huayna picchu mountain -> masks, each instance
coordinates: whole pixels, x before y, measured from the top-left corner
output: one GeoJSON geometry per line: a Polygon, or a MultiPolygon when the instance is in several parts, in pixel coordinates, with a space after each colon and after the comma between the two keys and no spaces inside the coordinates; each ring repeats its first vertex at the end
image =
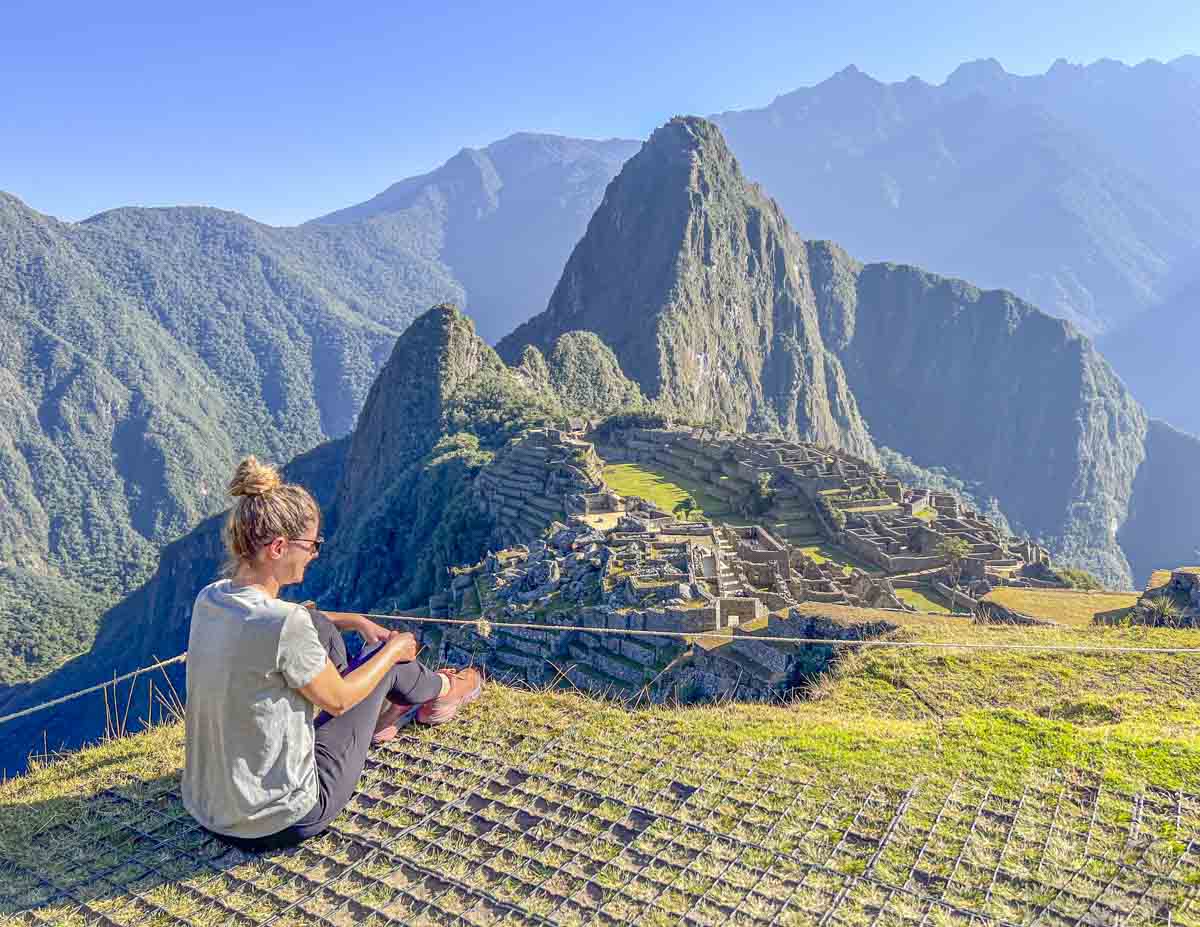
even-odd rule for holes
{"type": "Polygon", "coordinates": [[[567,263],[546,310],[503,339],[496,348],[509,363],[518,363],[527,344],[548,355],[561,335],[581,329],[593,332],[614,351],[624,373],[650,398],[702,420],[737,429],[775,430],[866,456],[875,454],[870,436],[850,392],[839,360],[823,346],[804,244],[793,232],[773,201],[744,179],[716,126],[703,120],[678,118],[657,130],[614,180],[567,263]]]}
{"type": "Polygon", "coordinates": [[[762,191],[745,180],[716,126],[700,118],[677,118],[658,130],[615,179],[567,265],[546,311],[523,325],[497,345],[501,355],[514,364],[530,344],[544,351],[565,331],[592,330],[612,349],[622,369],[651,398],[689,418],[735,428],[772,430],[871,456],[877,441],[926,467],[941,466],[995,497],[1016,531],[1039,539],[1066,561],[1090,569],[1114,586],[1131,585],[1130,565],[1116,538],[1128,510],[1135,475],[1145,455],[1146,416],[1087,339],[1072,326],[1003,291],[986,291],[901,264],[859,264],[830,242],[802,242],[762,191]]]}

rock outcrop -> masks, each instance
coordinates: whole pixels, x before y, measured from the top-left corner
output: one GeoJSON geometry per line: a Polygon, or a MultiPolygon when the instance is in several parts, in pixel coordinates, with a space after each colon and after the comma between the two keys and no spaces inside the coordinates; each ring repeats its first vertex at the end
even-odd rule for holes
{"type": "Polygon", "coordinates": [[[472,489],[476,476],[510,440],[527,429],[561,419],[561,409],[554,397],[531,389],[523,379],[505,366],[493,350],[476,334],[472,322],[452,305],[440,305],[429,310],[404,331],[370,393],[350,443],[335,503],[327,518],[331,549],[339,552],[319,559],[305,585],[305,597],[336,601],[349,608],[368,608],[382,601],[402,606],[424,599],[436,588],[447,565],[477,558],[492,536],[494,524],[472,489]]]}
{"type": "Polygon", "coordinates": [[[350,513],[366,507],[386,489],[386,484],[404,471],[428,451],[443,433],[448,406],[460,389],[477,378],[506,378],[509,373],[493,350],[476,335],[472,321],[449,303],[434,307],[413,322],[394,345],[391,356],[370,389],[349,446],[346,471],[338,493],[337,510],[350,513]]]}

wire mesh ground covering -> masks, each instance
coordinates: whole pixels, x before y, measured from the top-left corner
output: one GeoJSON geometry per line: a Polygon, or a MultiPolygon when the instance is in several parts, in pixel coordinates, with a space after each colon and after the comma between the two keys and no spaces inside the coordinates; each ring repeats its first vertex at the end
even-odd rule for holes
{"type": "Polygon", "coordinates": [[[1082,782],[1031,781],[1017,794],[1000,795],[977,781],[860,787],[812,780],[791,765],[780,748],[756,747],[725,757],[645,752],[525,721],[506,733],[476,719],[433,731],[411,731],[373,751],[359,796],[326,834],[293,850],[254,856],[227,847],[197,828],[180,803],[177,776],[103,791],[88,800],[85,812],[49,826],[21,858],[0,861],[0,923],[43,925],[406,925],[587,924],[792,925],[1081,924],[1200,923],[1200,795],[1159,791],[1125,795],[1082,782]]]}

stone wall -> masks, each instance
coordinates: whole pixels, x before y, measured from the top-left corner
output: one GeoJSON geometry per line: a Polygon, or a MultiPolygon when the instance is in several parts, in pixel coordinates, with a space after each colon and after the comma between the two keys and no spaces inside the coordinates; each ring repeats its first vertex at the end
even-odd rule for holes
{"type": "Polygon", "coordinates": [[[721,597],[716,600],[719,611],[719,627],[728,627],[736,621],[740,624],[762,618],[766,616],[767,610],[763,603],[758,598],[738,597],[721,597]]]}
{"type": "Polygon", "coordinates": [[[932,583],[934,589],[954,606],[973,613],[978,605],[978,600],[967,594],[947,585],[939,580],[934,579],[932,583]]]}
{"type": "Polygon", "coordinates": [[[603,490],[602,463],[591,444],[555,429],[540,429],[529,432],[510,442],[476,478],[475,490],[483,508],[496,518],[499,544],[515,544],[535,537],[554,520],[564,518],[569,507],[567,500],[596,495],[603,490]]]}

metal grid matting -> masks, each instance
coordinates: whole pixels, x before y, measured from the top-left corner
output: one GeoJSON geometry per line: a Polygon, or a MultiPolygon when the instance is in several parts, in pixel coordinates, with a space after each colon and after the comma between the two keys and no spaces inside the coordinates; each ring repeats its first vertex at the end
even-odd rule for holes
{"type": "Polygon", "coordinates": [[[0,873],[0,920],[7,911],[20,923],[209,925],[214,924],[687,924],[694,925],[857,924],[866,925],[1179,923],[1198,913],[1195,884],[1200,871],[1200,798],[1180,793],[1130,795],[1059,783],[1030,784],[1018,797],[1002,797],[974,783],[862,791],[811,781],[767,750],[737,763],[675,754],[643,755],[622,746],[541,733],[500,738],[468,727],[452,739],[409,735],[372,753],[359,796],[326,834],[295,849],[255,857],[227,848],[198,829],[182,808],[174,781],[134,795],[112,791],[97,796],[88,815],[48,839],[61,849],[36,870],[9,863],[0,873]]]}

